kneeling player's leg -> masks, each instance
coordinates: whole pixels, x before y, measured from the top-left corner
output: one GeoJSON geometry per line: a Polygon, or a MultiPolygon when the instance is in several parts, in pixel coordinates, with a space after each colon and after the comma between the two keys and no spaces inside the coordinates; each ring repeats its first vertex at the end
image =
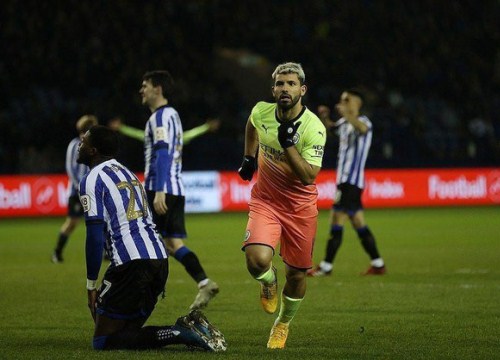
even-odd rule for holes
{"type": "Polygon", "coordinates": [[[158,348],[172,344],[181,344],[186,342],[184,338],[175,326],[151,326],[141,327],[144,323],[146,319],[144,318],[133,321],[127,321],[112,319],[98,315],[98,322],[96,326],[96,335],[93,342],[94,349],[99,350],[111,350],[122,349],[141,350],[158,348]],[[100,333],[109,335],[98,335],[100,333]]]}

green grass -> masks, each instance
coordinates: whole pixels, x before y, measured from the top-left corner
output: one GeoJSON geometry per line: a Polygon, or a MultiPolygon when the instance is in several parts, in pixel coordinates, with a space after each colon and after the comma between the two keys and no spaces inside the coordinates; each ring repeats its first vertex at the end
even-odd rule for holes
{"type": "MultiPolygon", "coordinates": [[[[244,256],[240,249],[246,222],[245,213],[226,214],[188,215],[187,220],[189,235],[188,244],[199,256],[210,277],[219,283],[221,292],[206,311],[208,318],[224,332],[229,345],[228,352],[220,354],[187,351],[181,346],[168,347],[158,351],[97,353],[91,349],[92,323],[86,305],[84,250],[84,225],[79,227],[69,241],[63,265],[53,265],[49,260],[63,218],[0,220],[0,359],[157,359],[164,358],[187,359],[364,359],[487,359],[500,358],[500,219],[500,207],[390,210],[368,210],[366,216],[388,268],[388,275],[380,277],[363,277],[358,274],[367,268],[369,262],[351,228],[345,228],[343,244],[338,254],[333,277],[309,279],[307,294],[299,312],[292,324],[286,350],[272,352],[266,349],[267,337],[274,318],[260,310],[257,284],[246,271],[244,256]]],[[[196,293],[195,285],[178,263],[172,259],[166,298],[159,303],[148,324],[170,324],[187,310],[196,293]]],[[[328,212],[321,212],[314,258],[318,262],[322,257],[328,233],[328,212]]],[[[279,280],[283,282],[283,265],[278,257],[279,280]]]]}

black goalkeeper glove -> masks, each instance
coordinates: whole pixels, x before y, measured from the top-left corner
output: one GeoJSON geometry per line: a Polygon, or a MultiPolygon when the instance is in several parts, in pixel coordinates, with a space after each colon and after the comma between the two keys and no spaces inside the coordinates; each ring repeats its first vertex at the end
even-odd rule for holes
{"type": "Polygon", "coordinates": [[[294,145],[294,143],[293,139],[301,122],[294,123],[290,122],[285,122],[287,123],[282,123],[278,128],[278,139],[281,146],[285,149],[294,145]]]}
{"type": "Polygon", "coordinates": [[[247,155],[245,155],[242,163],[238,171],[238,172],[240,176],[243,180],[251,181],[254,173],[256,169],[256,161],[254,157],[247,155]]]}

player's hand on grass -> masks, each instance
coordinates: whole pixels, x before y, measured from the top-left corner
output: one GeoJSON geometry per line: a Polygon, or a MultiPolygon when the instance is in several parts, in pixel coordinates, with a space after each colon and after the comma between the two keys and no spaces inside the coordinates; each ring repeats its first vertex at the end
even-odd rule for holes
{"type": "Polygon", "coordinates": [[[97,290],[95,289],[91,290],[87,290],[88,294],[88,306],[92,317],[95,323],[96,320],[96,314],[97,294],[97,290]]]}
{"type": "Polygon", "coordinates": [[[281,124],[278,128],[278,139],[281,146],[285,149],[294,145],[294,137],[298,129],[301,124],[301,122],[295,122],[297,123],[290,122],[286,122],[281,124]]]}
{"type": "Polygon", "coordinates": [[[254,173],[256,169],[256,161],[254,157],[247,155],[245,155],[242,164],[238,170],[239,176],[244,180],[251,181],[254,173]]]}
{"type": "Polygon", "coordinates": [[[166,195],[165,193],[161,191],[157,191],[154,198],[153,203],[154,208],[157,214],[163,215],[167,213],[168,208],[165,201],[166,195]]]}

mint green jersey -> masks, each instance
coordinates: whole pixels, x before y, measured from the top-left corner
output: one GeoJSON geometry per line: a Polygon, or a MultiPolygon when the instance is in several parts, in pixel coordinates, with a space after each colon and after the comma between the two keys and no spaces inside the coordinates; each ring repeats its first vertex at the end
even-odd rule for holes
{"type": "MultiPolygon", "coordinates": [[[[252,199],[260,199],[276,208],[291,212],[310,207],[316,211],[317,190],[315,184],[304,185],[292,169],[278,140],[278,127],[281,123],[277,121],[276,113],[277,103],[258,102],[253,109],[250,119],[258,134],[259,147],[258,162],[258,179],[252,190],[252,199]]],[[[326,129],[317,116],[305,107],[295,121],[301,122],[294,140],[295,146],[302,158],[310,164],[321,168],[324,148],[326,140],[326,129]]]]}
{"type": "MultiPolygon", "coordinates": [[[[325,142],[326,142],[326,131],[325,127],[321,121],[315,114],[305,107],[303,111],[294,122],[300,121],[301,123],[294,138],[295,147],[301,155],[309,164],[321,167],[325,142]]],[[[251,121],[258,133],[259,141],[259,151],[267,158],[279,161],[280,157],[284,157],[284,151],[278,140],[278,129],[279,124],[276,113],[277,103],[258,102],[253,108],[251,114],[251,121]]]]}

